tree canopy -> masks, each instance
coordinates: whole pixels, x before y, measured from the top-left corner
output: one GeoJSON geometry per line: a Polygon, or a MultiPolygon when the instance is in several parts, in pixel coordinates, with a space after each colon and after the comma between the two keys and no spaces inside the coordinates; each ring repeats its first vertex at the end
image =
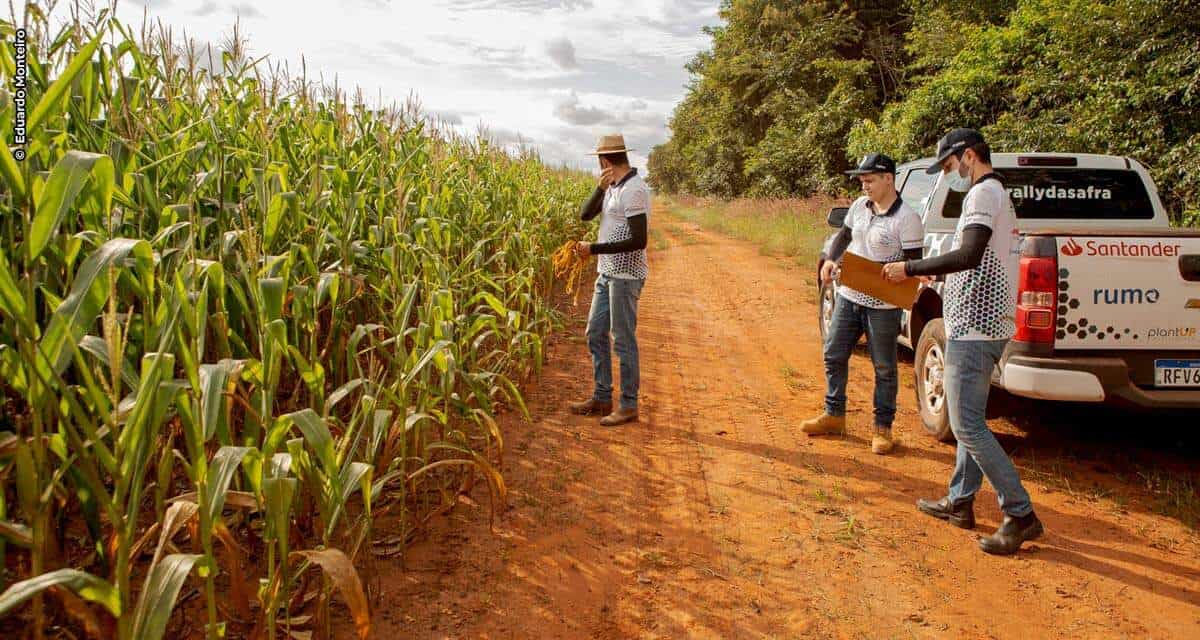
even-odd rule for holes
{"type": "Polygon", "coordinates": [[[1196,225],[1200,214],[1200,0],[1169,3],[1158,0],[932,0],[833,1],[724,0],[721,25],[709,29],[713,46],[690,61],[690,89],[671,117],[672,138],[652,151],[648,169],[658,190],[722,196],[794,196],[843,191],[852,186],[841,172],[866,151],[883,151],[902,161],[930,155],[938,138],[954,126],[982,129],[996,151],[1059,151],[1128,155],[1148,165],[1173,218],[1196,225]]]}

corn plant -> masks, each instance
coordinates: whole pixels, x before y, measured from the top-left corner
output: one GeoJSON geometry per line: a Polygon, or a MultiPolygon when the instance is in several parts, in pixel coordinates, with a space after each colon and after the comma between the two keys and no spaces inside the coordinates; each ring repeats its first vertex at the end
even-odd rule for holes
{"type": "MultiPolygon", "coordinates": [[[[167,29],[132,29],[105,12],[74,18],[52,33],[46,5],[29,4],[21,25],[27,35],[27,141],[17,162],[9,127],[0,150],[0,454],[0,557],[19,573],[0,595],[0,632],[42,637],[50,620],[64,620],[90,636],[156,640],[184,620],[172,615],[180,591],[191,579],[203,593],[202,628],[207,638],[249,634],[268,638],[330,633],[329,603],[337,596],[349,607],[358,635],[370,631],[369,604],[355,565],[370,561],[373,517],[382,510],[398,513],[410,533],[482,478],[494,506],[504,503],[503,436],[493,416],[504,405],[525,412],[519,385],[540,370],[544,336],[554,328],[552,250],[581,232],[570,212],[590,187],[586,176],[546,167],[527,152],[512,157],[482,137],[469,139],[432,128],[412,103],[382,109],[248,55],[236,30],[220,56],[177,41],[167,29]],[[87,532],[84,546],[62,532],[73,521],[87,532]]],[[[0,23],[3,86],[16,73],[15,20],[0,23]]],[[[1,92],[0,117],[11,123],[17,106],[11,93],[1,92]]]]}

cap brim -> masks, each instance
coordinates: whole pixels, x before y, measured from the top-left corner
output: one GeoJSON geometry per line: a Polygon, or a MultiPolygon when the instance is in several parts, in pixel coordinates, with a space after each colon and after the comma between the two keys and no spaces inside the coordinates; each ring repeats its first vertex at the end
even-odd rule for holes
{"type": "Polygon", "coordinates": [[[615,150],[595,151],[586,153],[585,155],[591,155],[596,156],[603,155],[607,155],[619,153],[623,153],[635,151],[637,149],[631,148],[625,148],[623,149],[615,150]]]}
{"type": "Polygon", "coordinates": [[[942,163],[955,152],[953,150],[949,150],[935,160],[933,164],[925,169],[925,173],[931,175],[937,174],[942,172],[942,163]]]}
{"type": "Polygon", "coordinates": [[[880,173],[878,174],[894,173],[894,171],[883,170],[879,169],[855,169],[851,170],[845,171],[846,174],[853,176],[857,176],[862,175],[880,173]]]}

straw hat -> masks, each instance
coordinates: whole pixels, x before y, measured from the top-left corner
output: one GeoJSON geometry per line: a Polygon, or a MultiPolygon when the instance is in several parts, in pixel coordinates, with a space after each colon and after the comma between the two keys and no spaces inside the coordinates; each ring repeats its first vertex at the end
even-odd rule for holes
{"type": "Polygon", "coordinates": [[[635,149],[627,148],[622,134],[608,134],[600,137],[597,144],[597,150],[586,155],[599,155],[612,154],[632,151],[635,149]]]}

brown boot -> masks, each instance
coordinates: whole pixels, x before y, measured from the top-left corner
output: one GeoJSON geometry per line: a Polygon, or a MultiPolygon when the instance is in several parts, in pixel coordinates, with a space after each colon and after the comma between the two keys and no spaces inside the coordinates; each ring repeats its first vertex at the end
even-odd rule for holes
{"type": "Polygon", "coordinates": [[[819,417],[807,420],[801,423],[800,430],[804,433],[810,435],[843,435],[846,433],[845,416],[833,416],[824,414],[819,417]]]}
{"type": "Polygon", "coordinates": [[[871,444],[871,448],[874,454],[884,455],[892,451],[894,447],[894,441],[892,437],[891,429],[887,429],[876,427],[874,433],[871,444]]]}
{"type": "Polygon", "coordinates": [[[569,403],[569,412],[576,415],[606,415],[611,411],[612,407],[611,402],[605,403],[597,401],[593,399],[589,399],[584,401],[569,403]]]}
{"type": "Polygon", "coordinates": [[[615,426],[638,420],[638,412],[636,408],[629,409],[622,407],[613,412],[600,420],[601,426],[615,426]]]}

